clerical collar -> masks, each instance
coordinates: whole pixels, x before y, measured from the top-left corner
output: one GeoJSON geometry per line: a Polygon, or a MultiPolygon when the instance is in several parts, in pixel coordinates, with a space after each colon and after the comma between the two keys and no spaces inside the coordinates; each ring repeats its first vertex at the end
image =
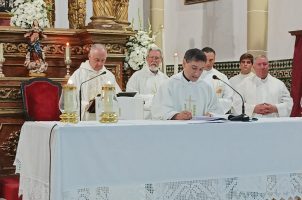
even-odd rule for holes
{"type": "Polygon", "coordinates": [[[184,72],[183,70],[183,74],[182,72],[184,78],[189,82],[191,81],[185,76],[184,72]]]}

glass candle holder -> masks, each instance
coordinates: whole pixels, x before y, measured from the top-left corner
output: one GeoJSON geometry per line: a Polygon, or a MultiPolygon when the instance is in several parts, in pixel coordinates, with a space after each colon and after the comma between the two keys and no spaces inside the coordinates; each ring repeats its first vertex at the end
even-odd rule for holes
{"type": "Polygon", "coordinates": [[[115,91],[115,86],[112,84],[105,84],[102,86],[101,107],[100,122],[105,123],[116,123],[118,120],[118,104],[115,91]]]}
{"type": "Polygon", "coordinates": [[[78,121],[78,116],[77,111],[78,105],[77,107],[76,91],[77,93],[76,87],[74,84],[68,83],[67,84],[63,86],[63,88],[59,104],[59,107],[62,113],[60,116],[61,120],[59,121],[66,123],[77,123],[78,121]]]}

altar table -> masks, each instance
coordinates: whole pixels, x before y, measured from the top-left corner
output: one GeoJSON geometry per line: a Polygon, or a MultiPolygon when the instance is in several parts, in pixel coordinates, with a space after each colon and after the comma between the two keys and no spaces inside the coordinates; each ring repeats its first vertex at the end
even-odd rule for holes
{"type": "Polygon", "coordinates": [[[200,200],[213,199],[277,199],[301,196],[302,190],[302,118],[279,118],[277,119],[260,119],[255,122],[239,122],[209,123],[202,121],[120,121],[115,124],[103,124],[96,122],[81,122],[77,124],[63,124],[59,122],[26,122],[22,128],[15,160],[16,172],[20,174],[20,187],[19,191],[23,196],[23,200],[43,200],[49,199],[49,191],[51,200],[99,199],[116,200],[188,200],[196,199],[200,200]]]}

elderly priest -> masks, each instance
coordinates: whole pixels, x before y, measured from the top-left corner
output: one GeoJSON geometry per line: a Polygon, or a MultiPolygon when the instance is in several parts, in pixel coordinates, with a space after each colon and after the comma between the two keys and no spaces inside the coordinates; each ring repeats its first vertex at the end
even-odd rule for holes
{"type": "Polygon", "coordinates": [[[101,88],[103,84],[110,82],[110,83],[115,85],[115,89],[118,94],[121,90],[116,81],[115,77],[104,65],[106,61],[107,57],[107,51],[104,45],[97,44],[92,45],[88,57],[90,59],[85,62],[83,62],[77,70],[72,75],[69,80],[70,81],[77,86],[78,92],[82,83],[81,91],[82,91],[81,97],[82,101],[81,100],[82,106],[81,115],[82,120],[96,120],[95,113],[90,113],[87,111],[89,103],[89,101],[93,99],[101,92],[101,88]]]}
{"type": "Polygon", "coordinates": [[[185,53],[183,61],[183,71],[173,76],[162,84],[158,91],[154,97],[151,108],[152,118],[155,119],[170,120],[168,119],[177,120],[189,120],[196,116],[201,116],[208,115],[211,113],[216,113],[223,114],[218,104],[217,98],[211,86],[204,82],[203,80],[199,79],[203,71],[206,61],[206,56],[201,50],[197,49],[190,49],[185,53]]]}
{"type": "MultiPolygon", "coordinates": [[[[246,114],[250,116],[261,117],[289,117],[292,109],[293,101],[288,90],[283,82],[269,74],[269,64],[268,59],[265,55],[261,55],[257,57],[256,56],[253,67],[256,75],[244,79],[244,80],[238,87],[238,92],[242,95],[245,102],[246,114]]],[[[242,103],[241,98],[237,95],[234,96],[233,106],[236,113],[241,113],[242,103]]]]}

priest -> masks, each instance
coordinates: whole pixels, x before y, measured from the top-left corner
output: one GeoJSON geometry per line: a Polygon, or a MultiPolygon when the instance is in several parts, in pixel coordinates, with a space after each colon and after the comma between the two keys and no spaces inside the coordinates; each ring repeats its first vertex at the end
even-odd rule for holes
{"type": "MultiPolygon", "coordinates": [[[[83,83],[82,88],[82,110],[81,116],[82,120],[90,120],[95,121],[96,119],[95,113],[90,113],[87,111],[89,103],[89,101],[93,100],[97,95],[101,93],[102,85],[106,83],[110,83],[115,85],[115,89],[117,93],[121,91],[119,86],[116,81],[115,77],[104,65],[106,61],[107,57],[107,51],[104,45],[99,44],[95,44],[91,46],[88,56],[89,59],[81,64],[79,68],[73,73],[69,80],[69,81],[76,85],[78,91],[77,94],[79,94],[80,86],[83,83]],[[98,75],[99,76],[85,83],[84,82],[98,75]]],[[[79,105],[79,97],[78,100],[78,107],[79,105]]]]}
{"type": "Polygon", "coordinates": [[[232,87],[236,89],[238,89],[238,87],[243,80],[248,77],[252,76],[254,73],[252,72],[253,60],[254,60],[253,55],[252,55],[248,53],[245,53],[240,56],[239,64],[240,63],[239,67],[240,69],[240,73],[232,77],[229,81],[232,87]]]}
{"type": "Polygon", "coordinates": [[[159,70],[163,59],[161,50],[157,46],[153,46],[148,49],[146,60],[146,65],[140,70],[134,73],[129,80],[126,87],[126,92],[137,92],[139,96],[141,96],[145,102],[144,107],[144,119],[151,119],[151,112],[150,110],[153,97],[164,80],[168,79],[167,75],[166,75],[159,70]]]}
{"type": "Polygon", "coordinates": [[[219,105],[225,114],[226,113],[231,109],[232,104],[233,90],[228,86],[226,84],[219,80],[215,80],[212,78],[214,74],[215,75],[220,79],[229,84],[229,80],[228,80],[227,76],[215,69],[214,66],[216,56],[216,52],[212,48],[208,47],[206,47],[201,50],[205,53],[205,54],[207,58],[207,63],[206,61],[205,69],[201,76],[201,78],[211,86],[215,92],[218,99],[219,105]]]}
{"type": "MultiPolygon", "coordinates": [[[[256,74],[247,78],[239,85],[238,90],[242,95],[245,102],[245,110],[246,114],[252,117],[289,117],[292,109],[293,101],[288,90],[283,82],[269,74],[269,63],[267,58],[265,55],[261,55],[256,57],[254,63],[253,68],[256,74]]],[[[241,114],[242,100],[238,95],[235,95],[234,98],[233,106],[237,114],[241,114]]]]}
{"type": "Polygon", "coordinates": [[[152,116],[153,119],[170,120],[189,120],[197,116],[201,116],[210,115],[214,113],[222,114],[217,103],[217,98],[214,92],[210,86],[202,80],[199,79],[205,65],[206,61],[206,56],[201,50],[197,49],[191,49],[185,52],[183,63],[183,71],[173,76],[169,79],[164,82],[158,90],[153,99],[151,110],[152,116]]]}

